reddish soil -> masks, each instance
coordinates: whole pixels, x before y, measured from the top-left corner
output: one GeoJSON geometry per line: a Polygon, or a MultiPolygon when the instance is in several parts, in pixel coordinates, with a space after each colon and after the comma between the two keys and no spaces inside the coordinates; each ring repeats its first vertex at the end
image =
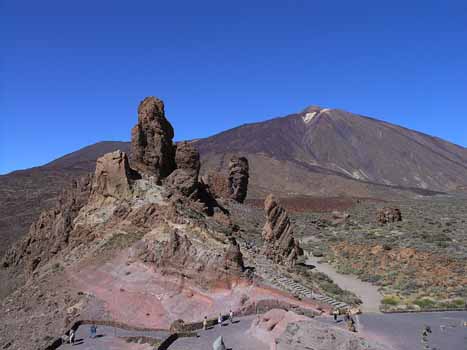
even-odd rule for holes
{"type": "Polygon", "coordinates": [[[226,314],[231,309],[237,312],[247,305],[263,300],[277,300],[315,311],[318,306],[310,302],[299,301],[280,291],[256,285],[244,280],[231,281],[230,286],[225,285],[213,287],[208,290],[201,290],[185,278],[166,275],[162,275],[149,266],[139,262],[130,262],[127,255],[122,254],[106,263],[99,265],[82,266],[69,274],[73,276],[73,282],[77,290],[93,295],[103,307],[103,313],[94,317],[108,318],[134,326],[161,329],[167,329],[174,320],[182,319],[186,322],[200,321],[204,316],[216,317],[221,313],[226,314]]]}

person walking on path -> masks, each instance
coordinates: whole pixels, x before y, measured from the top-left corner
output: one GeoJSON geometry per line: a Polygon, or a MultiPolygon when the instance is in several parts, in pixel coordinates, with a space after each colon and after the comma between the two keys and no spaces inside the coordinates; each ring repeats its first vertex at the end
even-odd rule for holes
{"type": "Polygon", "coordinates": [[[72,345],[74,345],[75,339],[75,334],[73,328],[70,332],[70,338],[69,338],[71,346],[72,345]]]}
{"type": "Polygon", "coordinates": [[[218,323],[221,327],[222,325],[223,318],[221,313],[220,312],[218,319],[218,323]]]}
{"type": "Polygon", "coordinates": [[[337,309],[336,308],[333,312],[333,314],[334,322],[336,322],[337,324],[338,319],[338,315],[339,313],[337,309]]]}
{"type": "Polygon", "coordinates": [[[234,317],[233,312],[231,309],[229,312],[229,320],[232,325],[233,323],[233,315],[234,317]]]}
{"type": "Polygon", "coordinates": [[[203,330],[206,330],[207,328],[207,316],[205,316],[203,320],[203,330]]]}
{"type": "Polygon", "coordinates": [[[91,334],[91,338],[95,338],[97,333],[97,326],[93,324],[92,326],[91,324],[90,330],[91,334]]]}

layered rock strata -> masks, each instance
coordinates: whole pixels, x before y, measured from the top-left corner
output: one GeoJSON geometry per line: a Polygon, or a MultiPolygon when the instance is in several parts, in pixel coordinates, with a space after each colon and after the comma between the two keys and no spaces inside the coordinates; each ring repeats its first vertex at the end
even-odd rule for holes
{"type": "Polygon", "coordinates": [[[264,205],[266,217],[266,223],[262,232],[264,243],[262,251],[267,257],[280,264],[291,266],[294,266],[299,256],[303,255],[303,251],[300,247],[298,241],[294,238],[292,226],[290,219],[285,209],[281,207],[273,195],[271,193],[266,199],[264,205]]]}

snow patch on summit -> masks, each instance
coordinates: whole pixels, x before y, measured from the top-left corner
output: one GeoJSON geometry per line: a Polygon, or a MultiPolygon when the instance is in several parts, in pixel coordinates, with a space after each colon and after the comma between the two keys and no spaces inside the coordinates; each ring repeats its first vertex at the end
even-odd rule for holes
{"type": "Polygon", "coordinates": [[[302,116],[302,120],[303,120],[305,124],[307,124],[311,122],[315,116],[319,114],[318,112],[308,112],[310,113],[306,113],[305,116],[302,116]]]}

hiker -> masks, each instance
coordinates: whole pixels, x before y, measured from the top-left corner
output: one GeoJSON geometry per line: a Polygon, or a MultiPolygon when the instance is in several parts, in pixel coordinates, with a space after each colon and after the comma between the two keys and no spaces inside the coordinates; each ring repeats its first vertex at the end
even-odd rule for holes
{"type": "Polygon", "coordinates": [[[70,332],[70,336],[69,338],[70,344],[74,345],[75,339],[75,334],[73,328],[70,332]]]}
{"type": "Polygon", "coordinates": [[[229,312],[229,319],[231,324],[233,324],[233,315],[234,317],[233,312],[231,309],[229,312]]]}
{"type": "Polygon", "coordinates": [[[97,333],[97,326],[93,324],[90,328],[91,336],[91,338],[95,338],[97,333]]]}
{"type": "Polygon", "coordinates": [[[220,312],[218,319],[218,323],[221,327],[222,325],[223,318],[221,313],[220,312]]]}
{"type": "Polygon", "coordinates": [[[333,312],[333,314],[334,322],[336,322],[337,324],[338,318],[339,313],[337,309],[336,308],[333,312]]]}
{"type": "Polygon", "coordinates": [[[208,324],[207,320],[207,316],[205,316],[203,320],[203,330],[206,330],[207,328],[207,322],[208,324]]]}

